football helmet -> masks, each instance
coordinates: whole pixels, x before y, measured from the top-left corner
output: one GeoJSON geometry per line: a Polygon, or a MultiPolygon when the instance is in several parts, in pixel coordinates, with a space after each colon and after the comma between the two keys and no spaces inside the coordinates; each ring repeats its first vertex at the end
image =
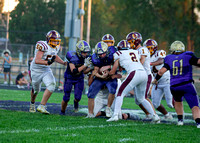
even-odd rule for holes
{"type": "Polygon", "coordinates": [[[130,32],[126,37],[126,39],[129,43],[132,49],[135,49],[142,41],[142,37],[140,33],[138,32],[130,32]]]}
{"type": "Polygon", "coordinates": [[[170,48],[170,51],[172,51],[172,53],[175,52],[184,52],[185,50],[185,45],[180,41],[175,41],[171,44],[170,48]]]}
{"type": "Polygon", "coordinates": [[[99,58],[99,55],[106,53],[107,56],[108,54],[108,46],[105,42],[101,41],[102,42],[98,42],[95,47],[95,53],[99,58]]]}
{"type": "Polygon", "coordinates": [[[121,40],[117,45],[117,49],[120,50],[126,50],[130,49],[130,44],[126,41],[128,40],[121,40]]]}
{"type": "Polygon", "coordinates": [[[52,47],[53,48],[55,48],[60,45],[61,39],[60,40],[60,35],[56,30],[52,30],[50,31],[46,34],[46,38],[48,45],[52,47]]]}
{"type": "Polygon", "coordinates": [[[143,46],[147,47],[150,52],[151,57],[157,50],[158,48],[158,45],[156,41],[152,39],[147,39],[143,44],[143,46]]]}
{"type": "Polygon", "coordinates": [[[109,46],[114,46],[115,41],[113,36],[110,34],[106,34],[102,37],[102,41],[106,43],[109,42],[113,43],[109,46]]]}
{"type": "Polygon", "coordinates": [[[80,41],[76,44],[76,52],[79,57],[86,58],[88,55],[89,57],[90,51],[91,53],[90,45],[88,44],[89,43],[83,40],[82,40],[80,41]],[[83,56],[82,53],[82,52],[85,53],[87,53],[87,56],[83,56]]]}

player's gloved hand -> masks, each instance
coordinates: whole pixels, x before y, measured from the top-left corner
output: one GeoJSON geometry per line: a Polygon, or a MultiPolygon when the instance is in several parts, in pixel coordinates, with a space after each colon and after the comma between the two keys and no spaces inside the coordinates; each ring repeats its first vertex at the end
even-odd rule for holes
{"type": "Polygon", "coordinates": [[[52,58],[48,60],[47,64],[50,65],[55,61],[56,57],[55,55],[53,56],[52,57],[52,58]]]}
{"type": "Polygon", "coordinates": [[[152,82],[152,84],[153,84],[157,85],[158,83],[158,82],[155,78],[152,82]]]}
{"type": "Polygon", "coordinates": [[[92,62],[91,59],[91,57],[87,57],[84,62],[84,66],[88,67],[92,62]]]}

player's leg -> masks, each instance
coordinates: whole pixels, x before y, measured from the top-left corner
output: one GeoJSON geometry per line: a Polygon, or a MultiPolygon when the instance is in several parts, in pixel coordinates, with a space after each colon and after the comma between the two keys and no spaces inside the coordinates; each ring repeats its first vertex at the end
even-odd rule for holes
{"type": "Polygon", "coordinates": [[[196,90],[193,84],[187,84],[187,86],[185,88],[185,92],[184,96],[188,104],[192,111],[193,117],[193,118],[195,121],[197,125],[197,128],[200,128],[200,115],[199,102],[199,98],[197,94],[196,90]]]}
{"type": "Polygon", "coordinates": [[[94,105],[94,99],[97,94],[101,89],[105,83],[97,79],[95,79],[90,86],[88,92],[88,96],[87,94],[88,98],[88,116],[89,118],[93,117],[92,118],[94,117],[93,113],[94,105]]]}
{"type": "Polygon", "coordinates": [[[119,120],[119,116],[118,115],[120,114],[121,108],[123,101],[124,96],[128,94],[132,89],[133,91],[133,87],[137,84],[137,79],[135,75],[137,73],[134,71],[129,74],[127,76],[120,86],[118,90],[117,91],[115,101],[114,113],[112,117],[106,121],[108,121],[108,122],[112,121],[116,121],[119,120]]]}
{"type": "Polygon", "coordinates": [[[172,105],[173,101],[173,97],[170,90],[170,85],[169,84],[163,87],[163,88],[165,96],[165,99],[169,108],[174,108],[173,103],[172,105]]]}
{"type": "Polygon", "coordinates": [[[147,77],[143,76],[146,74],[141,74],[139,75],[137,80],[141,82],[135,87],[137,101],[144,106],[144,107],[152,117],[152,120],[155,122],[159,123],[160,121],[160,119],[157,114],[156,115],[152,107],[152,106],[145,98],[145,94],[146,90],[143,88],[145,87],[147,83],[146,80],[147,82],[147,77]]]}
{"type": "Polygon", "coordinates": [[[177,125],[183,125],[183,115],[184,111],[183,108],[183,104],[182,102],[184,93],[182,87],[183,86],[179,86],[177,87],[170,87],[171,92],[173,96],[175,102],[174,103],[174,107],[177,114],[178,120],[177,125]]]}
{"type": "Polygon", "coordinates": [[[84,79],[79,79],[74,85],[74,97],[75,95],[74,102],[74,108],[75,112],[77,112],[79,107],[79,101],[81,100],[82,94],[84,87],[84,79]]]}
{"type": "Polygon", "coordinates": [[[60,115],[65,115],[65,113],[68,103],[70,99],[70,95],[73,85],[73,83],[71,79],[66,79],[65,77],[64,86],[64,94],[63,99],[61,103],[61,110],[60,115]]]}
{"type": "Polygon", "coordinates": [[[106,115],[107,117],[111,117],[112,115],[112,111],[111,106],[115,97],[115,95],[117,87],[118,84],[117,79],[114,79],[106,83],[106,85],[109,91],[108,102],[106,109],[106,115]]]}
{"type": "Polygon", "coordinates": [[[47,107],[46,104],[48,100],[54,91],[56,86],[55,78],[54,77],[52,71],[48,71],[50,72],[44,73],[44,76],[42,80],[45,85],[46,85],[46,89],[45,90],[40,104],[37,108],[37,112],[38,111],[45,114],[51,114],[47,111],[47,107]]]}
{"type": "Polygon", "coordinates": [[[31,96],[31,101],[30,105],[29,112],[36,112],[35,107],[35,100],[39,92],[40,92],[42,79],[42,73],[40,74],[33,72],[31,72],[32,83],[31,96]]]}
{"type": "Polygon", "coordinates": [[[167,118],[171,119],[169,118],[173,116],[170,116],[165,108],[161,103],[162,97],[163,99],[164,89],[163,89],[164,87],[160,85],[157,85],[159,86],[153,85],[152,92],[152,102],[155,108],[164,115],[165,115],[165,119],[169,119],[167,118]]]}
{"type": "MultiPolygon", "coordinates": [[[[107,103],[108,102],[104,103],[105,100],[107,100],[103,97],[107,96],[103,94],[102,90],[100,90],[96,96],[94,102],[94,111],[93,109],[94,115],[95,117],[100,116],[102,116],[102,114],[101,110],[105,107],[106,107],[107,103]]],[[[103,114],[104,115],[105,115],[105,111],[103,114]]],[[[109,94],[108,92],[107,94],[109,94]]]]}

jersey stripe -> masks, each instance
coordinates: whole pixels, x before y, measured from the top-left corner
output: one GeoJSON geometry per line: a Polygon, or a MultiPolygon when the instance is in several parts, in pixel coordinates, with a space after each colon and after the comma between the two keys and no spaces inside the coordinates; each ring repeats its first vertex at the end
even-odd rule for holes
{"type": "Polygon", "coordinates": [[[128,76],[126,79],[121,85],[117,94],[117,96],[121,96],[121,95],[123,91],[133,78],[135,74],[135,71],[132,71],[128,76]]]}
{"type": "Polygon", "coordinates": [[[44,50],[47,50],[48,48],[46,44],[40,41],[37,42],[42,45],[44,48],[44,50]]]}

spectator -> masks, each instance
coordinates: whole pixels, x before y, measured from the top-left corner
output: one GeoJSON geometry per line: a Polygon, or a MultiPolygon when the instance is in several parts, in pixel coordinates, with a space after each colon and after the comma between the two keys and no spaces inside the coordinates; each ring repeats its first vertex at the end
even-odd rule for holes
{"type": "Polygon", "coordinates": [[[4,84],[9,84],[7,83],[12,84],[14,83],[11,81],[11,73],[10,75],[11,67],[12,57],[8,55],[11,53],[7,50],[5,50],[3,54],[4,54],[3,64],[2,65],[2,69],[5,69],[3,70],[4,76],[4,84]],[[9,82],[7,82],[7,74],[9,78],[9,82]]]}
{"type": "Polygon", "coordinates": [[[25,87],[22,85],[27,85],[28,87],[29,82],[25,79],[25,75],[26,77],[28,73],[27,71],[23,71],[19,74],[18,75],[16,78],[16,84],[18,88],[20,88],[24,89],[25,87]]]}

